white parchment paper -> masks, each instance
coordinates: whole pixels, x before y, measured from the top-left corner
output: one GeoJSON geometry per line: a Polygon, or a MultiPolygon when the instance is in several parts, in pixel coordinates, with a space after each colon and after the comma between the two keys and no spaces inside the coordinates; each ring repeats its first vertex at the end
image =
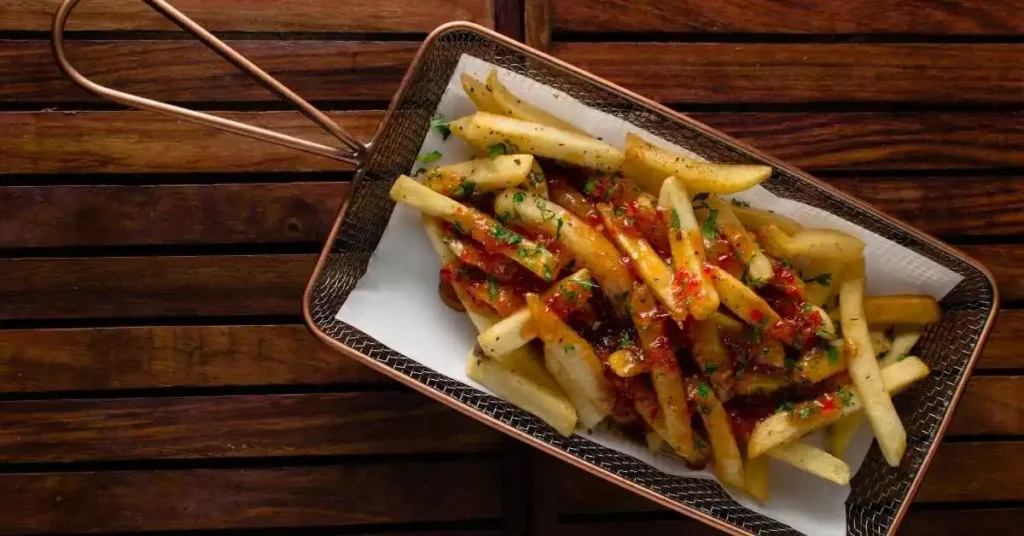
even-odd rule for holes
{"type": "MultiPolygon", "coordinates": [[[[365,273],[336,317],[360,329],[382,343],[437,372],[487,392],[465,375],[465,360],[477,334],[465,314],[451,310],[437,296],[439,261],[427,240],[416,211],[400,204],[395,210],[365,273]]],[[[903,247],[819,209],[777,197],[759,186],[733,197],[796,219],[806,226],[840,229],[866,241],[867,291],[872,294],[928,294],[940,299],[963,279],[955,273],[903,247]]],[[[837,486],[772,459],[770,501],[761,505],[738,493],[730,493],[738,502],[809,535],[842,536],[846,531],[844,502],[850,491],[848,486],[837,486]]],[[[634,132],[659,145],[692,154],[613,116],[587,107],[562,92],[498,67],[500,80],[515,94],[622,149],[626,132],[634,132]]],[[[583,434],[598,443],[641,460],[667,473],[713,479],[711,472],[690,470],[673,455],[652,455],[645,446],[623,439],[609,429],[583,434]]],[[[462,89],[459,76],[466,71],[483,80],[494,66],[464,54],[436,110],[451,120],[477,111],[462,89]]],[[[434,130],[425,138],[420,154],[438,149],[442,154],[441,165],[472,159],[472,149],[453,135],[446,141],[434,130]]],[[[854,473],[860,467],[873,439],[866,425],[858,433],[844,457],[854,473]]],[[[808,440],[820,443],[820,436],[808,440]]]]}

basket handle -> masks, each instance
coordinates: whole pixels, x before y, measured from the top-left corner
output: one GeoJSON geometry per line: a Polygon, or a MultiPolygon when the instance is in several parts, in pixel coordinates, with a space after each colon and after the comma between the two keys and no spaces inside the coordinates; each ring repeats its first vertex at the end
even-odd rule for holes
{"type": "Polygon", "coordinates": [[[81,0],[63,0],[55,14],[52,29],[52,45],[57,62],[66,75],[80,86],[106,99],[132,107],[155,112],[279,145],[353,164],[358,165],[368,150],[368,146],[347,133],[329,117],[164,0],[142,0],[153,9],[189,33],[230,63],[247,74],[280,98],[293,104],[305,116],[342,143],[346,147],[333,147],[266,129],[142,97],[103,86],[88,79],[73,67],[67,58],[64,41],[65,26],[71,12],[81,0]]]}

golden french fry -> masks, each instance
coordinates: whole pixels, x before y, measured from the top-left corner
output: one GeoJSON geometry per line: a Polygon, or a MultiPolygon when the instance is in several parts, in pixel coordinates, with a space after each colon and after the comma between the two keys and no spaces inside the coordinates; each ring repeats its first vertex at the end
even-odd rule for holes
{"type": "Polygon", "coordinates": [[[734,392],[738,395],[745,396],[770,394],[783,389],[791,385],[790,381],[782,374],[768,374],[748,371],[743,374],[738,376],[733,385],[734,392]]]}
{"type": "Polygon", "coordinates": [[[530,293],[526,298],[535,325],[544,344],[545,362],[549,370],[567,394],[577,410],[579,422],[588,429],[595,426],[612,412],[615,399],[614,389],[604,375],[602,363],[588,342],[546,307],[539,295],[530,293]]]}
{"type": "Polygon", "coordinates": [[[610,206],[602,203],[597,205],[597,209],[605,226],[619,247],[631,260],[636,271],[641,278],[653,292],[672,318],[679,322],[684,322],[688,314],[686,307],[676,294],[672,286],[673,276],[667,265],[645,239],[622,229],[616,219],[610,206]]]}
{"type": "Polygon", "coordinates": [[[746,265],[749,281],[764,284],[771,280],[774,274],[771,262],[761,250],[758,244],[734,214],[730,203],[715,195],[709,195],[706,201],[708,205],[708,217],[704,225],[711,225],[718,229],[739,256],[741,261],[746,265]]]}
{"type": "Polygon", "coordinates": [[[549,198],[549,193],[548,186],[545,174],[538,161],[534,159],[531,169],[526,181],[523,186],[525,190],[535,193],[544,198],[549,198]]]}
{"type": "Polygon", "coordinates": [[[869,332],[869,336],[871,343],[872,350],[877,357],[887,353],[891,346],[891,341],[885,331],[878,329],[871,329],[869,332]]]}
{"type": "Polygon", "coordinates": [[[804,229],[800,223],[792,219],[769,210],[765,210],[751,207],[741,202],[733,202],[732,211],[739,221],[750,231],[754,233],[769,225],[774,225],[790,236],[804,229]]]}
{"type": "Polygon", "coordinates": [[[781,341],[777,339],[768,337],[763,337],[761,341],[755,345],[753,349],[754,355],[754,361],[763,365],[778,368],[783,368],[785,361],[785,350],[781,341]]]}
{"type": "MultiPolygon", "coordinates": [[[[748,457],[755,458],[780,445],[794,441],[821,427],[834,423],[844,416],[860,413],[865,409],[855,386],[849,385],[838,388],[835,393],[827,393],[820,401],[830,400],[834,408],[828,411],[822,410],[822,406],[817,399],[800,405],[809,408],[819,407],[816,411],[812,409],[806,419],[801,414],[802,407],[794,408],[792,412],[778,412],[759,422],[755,427],[748,441],[748,457]]],[[[881,370],[881,379],[888,394],[895,395],[917,381],[928,375],[929,369],[921,360],[914,357],[909,357],[881,370]]]]}
{"type": "MultiPolygon", "coordinates": [[[[703,373],[708,376],[719,399],[727,401],[731,398],[733,387],[733,373],[731,361],[728,352],[721,339],[719,332],[719,324],[712,320],[686,322],[685,328],[692,344],[691,353],[703,373]]],[[[744,326],[740,325],[741,331],[744,326]]]]}
{"type": "Polygon", "coordinates": [[[941,310],[936,300],[930,296],[918,295],[892,295],[888,296],[875,296],[866,298],[864,302],[865,311],[869,323],[873,325],[898,325],[902,324],[921,325],[937,323],[941,316],[941,310]]]}
{"type": "Polygon", "coordinates": [[[793,372],[795,381],[811,384],[817,383],[842,372],[847,369],[847,362],[844,346],[837,341],[830,344],[828,348],[823,349],[816,347],[804,352],[799,359],[793,372]]]}
{"type": "Polygon", "coordinates": [[[535,162],[534,156],[526,154],[500,155],[493,158],[478,159],[447,166],[438,167],[425,172],[424,184],[436,192],[453,198],[467,197],[477,192],[494,192],[517,186],[526,181],[535,162]]]}
{"type": "Polygon", "coordinates": [[[796,441],[781,445],[769,451],[767,455],[804,471],[840,485],[848,485],[850,478],[850,468],[845,462],[823,450],[801,441],[796,441]]]}
{"type": "Polygon", "coordinates": [[[825,259],[844,263],[853,261],[862,256],[865,246],[864,242],[858,238],[838,230],[828,229],[804,229],[791,236],[787,234],[775,225],[767,225],[759,230],[758,234],[761,244],[768,253],[774,257],[792,260],[799,259],[825,259]]]}
{"type": "Polygon", "coordinates": [[[627,317],[626,302],[633,283],[633,276],[620,261],[621,255],[616,247],[601,233],[558,205],[533,193],[507,189],[495,198],[495,209],[498,214],[505,214],[513,221],[557,238],[582,266],[588,268],[603,292],[609,299],[620,316],[627,317]]]}
{"type": "Polygon", "coordinates": [[[485,84],[467,73],[463,73],[460,78],[463,88],[466,93],[481,112],[496,113],[501,113],[501,110],[495,101],[493,94],[485,84]]]}
{"type": "Polygon", "coordinates": [[[742,489],[745,485],[743,461],[732,429],[730,419],[725,409],[708,384],[695,378],[690,378],[687,382],[687,389],[705,425],[712,451],[716,474],[723,483],[742,489]]]}
{"type": "Polygon", "coordinates": [[[835,293],[843,263],[830,259],[819,259],[817,260],[809,260],[799,263],[802,268],[801,272],[805,282],[805,298],[807,302],[819,307],[824,305],[835,293]]]}
{"type": "Polygon", "coordinates": [[[667,211],[669,222],[668,236],[672,256],[673,266],[677,273],[675,284],[691,314],[698,320],[705,320],[719,308],[719,298],[704,268],[706,257],[701,231],[692,208],[690,195],[679,181],[673,177],[668,177],[661,186],[658,203],[661,208],[667,211]],[[683,277],[679,276],[681,270],[683,277]]]}
{"type": "Polygon", "coordinates": [[[607,171],[617,171],[622,165],[623,155],[619,150],[607,143],[587,136],[524,120],[482,112],[478,112],[470,116],[453,121],[449,125],[451,132],[472,145],[483,147],[503,145],[506,152],[525,152],[540,157],[549,158],[592,169],[607,171]]]}
{"type": "Polygon", "coordinates": [[[858,413],[845,416],[827,427],[827,438],[829,446],[829,450],[833,456],[841,458],[845,453],[853,437],[862,423],[865,417],[863,413],[858,413]]]}
{"type": "Polygon", "coordinates": [[[844,269],[844,276],[839,288],[840,308],[844,340],[849,351],[847,369],[863,401],[865,411],[886,460],[892,466],[898,466],[906,448],[906,432],[883,384],[876,356],[871,346],[865,309],[863,303],[865,282],[864,261],[861,257],[844,269]]]}
{"type": "MultiPolygon", "coordinates": [[[[524,307],[481,332],[476,340],[486,355],[499,360],[513,351],[526,345],[537,337],[538,333],[528,307],[524,307]]],[[[581,269],[557,283],[543,293],[543,298],[546,302],[550,298],[555,299],[567,312],[577,310],[588,302],[590,298],[593,285],[588,269],[581,269]]]]}
{"type": "Polygon", "coordinates": [[[923,334],[923,330],[920,326],[906,325],[901,325],[894,328],[895,332],[891,345],[886,354],[879,362],[879,366],[883,368],[894,363],[899,360],[905,358],[911,351],[923,334]]]}
{"type": "Polygon", "coordinates": [[[586,136],[590,136],[586,132],[544,110],[537,107],[519,98],[506,88],[499,80],[496,69],[492,69],[488,76],[486,85],[491,91],[494,102],[499,109],[497,113],[523,120],[533,122],[586,136]]]}
{"type": "Polygon", "coordinates": [[[636,352],[630,348],[622,348],[612,353],[608,358],[607,366],[618,376],[624,378],[634,377],[646,373],[650,373],[650,365],[636,352]]]}
{"type": "Polygon", "coordinates": [[[745,324],[728,314],[718,311],[717,311],[711,315],[711,321],[717,325],[720,331],[723,331],[734,334],[741,334],[745,328],[745,324]]]}
{"type": "Polygon", "coordinates": [[[564,391],[542,364],[534,352],[524,348],[500,361],[487,357],[477,346],[469,355],[466,371],[468,377],[492,391],[499,397],[540,418],[565,436],[572,435],[577,421],[577,413],[564,391]]]}
{"type": "MultiPolygon", "coordinates": [[[[446,245],[443,231],[438,220],[426,215],[421,215],[421,221],[430,243],[441,262],[442,266],[461,266],[462,263],[446,245]]],[[[460,287],[452,286],[467,315],[478,331],[484,331],[502,320],[502,317],[493,311],[485,311],[473,306],[473,299],[460,287]]]]}
{"type": "Polygon", "coordinates": [[[705,192],[728,194],[748,189],[767,179],[772,174],[772,167],[757,165],[710,163],[697,160],[665,150],[650,143],[633,133],[627,133],[626,138],[626,149],[625,160],[622,165],[623,173],[637,182],[644,190],[657,195],[665,178],[673,175],[682,182],[688,190],[696,193],[705,192]]]}
{"type": "Polygon", "coordinates": [[[757,457],[759,458],[747,459],[745,463],[745,491],[756,500],[763,503],[767,501],[769,497],[769,461],[768,457],[757,457]]]}
{"type": "Polygon", "coordinates": [[[756,328],[762,329],[779,321],[781,317],[769,306],[767,302],[742,282],[720,268],[713,266],[710,268],[712,281],[719,295],[721,303],[743,321],[756,328]]]}
{"type": "Polygon", "coordinates": [[[504,255],[546,280],[550,281],[557,275],[562,266],[561,260],[544,246],[513,231],[481,212],[438,193],[402,174],[395,182],[390,191],[390,195],[393,200],[415,208],[427,215],[449,221],[463,229],[490,251],[504,255]]]}

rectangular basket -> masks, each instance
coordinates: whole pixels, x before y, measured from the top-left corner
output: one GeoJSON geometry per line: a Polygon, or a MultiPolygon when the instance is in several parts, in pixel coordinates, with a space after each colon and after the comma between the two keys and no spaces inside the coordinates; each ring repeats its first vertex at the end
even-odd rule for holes
{"type": "Polygon", "coordinates": [[[908,433],[908,450],[902,466],[889,468],[875,445],[852,482],[852,492],[846,503],[848,535],[892,535],[905,513],[942,436],[993,321],[998,299],[992,276],[982,265],[932,238],[886,216],[794,168],[758,152],[706,126],[537,51],[467,22],[442,26],[428,37],[410,68],[356,176],[351,197],[340,212],[305,292],[304,313],[311,330],[332,347],[454,408],[575,465],[676,510],[734,534],[801,534],[788,526],[747,509],[731,499],[715,481],[670,475],[578,436],[566,438],[535,417],[498,398],[437,373],[400,354],[347,323],[336,320],[335,315],[363,275],[395,206],[387,194],[394,178],[412,168],[432,116],[462,53],[498,65],[567,93],[587,105],[609,113],[713,161],[768,164],[775,170],[763,186],[776,195],[819,207],[912,250],[963,276],[964,280],[940,302],[945,313],[940,324],[929,327],[920,343],[921,356],[933,370],[931,376],[895,401],[908,433]]]}

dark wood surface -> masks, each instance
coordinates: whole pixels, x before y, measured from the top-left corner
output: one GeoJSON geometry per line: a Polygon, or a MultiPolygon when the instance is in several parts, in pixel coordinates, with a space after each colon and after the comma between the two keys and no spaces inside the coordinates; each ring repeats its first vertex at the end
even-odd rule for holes
{"type": "MultiPolygon", "coordinates": [[[[301,324],[299,297],[352,176],[353,168],[148,113],[124,110],[99,100],[69,83],[53,65],[46,32],[57,0],[0,1],[0,506],[0,534],[248,532],[259,534],[513,535],[714,534],[712,530],[541,455],[320,346],[301,324]]],[[[1003,293],[1003,310],[901,534],[1016,533],[1024,517],[1024,270],[1024,2],[851,0],[846,2],[755,0],[484,0],[362,1],[179,0],[172,2],[332,115],[348,132],[368,141],[422,38],[438,24],[458,19],[489,25],[655,99],[819,175],[839,188],[960,247],[993,269],[1003,293]]],[[[84,73],[118,87],[306,137],[325,140],[313,125],[134,0],[87,0],[72,19],[69,50],[84,73]]]]}

